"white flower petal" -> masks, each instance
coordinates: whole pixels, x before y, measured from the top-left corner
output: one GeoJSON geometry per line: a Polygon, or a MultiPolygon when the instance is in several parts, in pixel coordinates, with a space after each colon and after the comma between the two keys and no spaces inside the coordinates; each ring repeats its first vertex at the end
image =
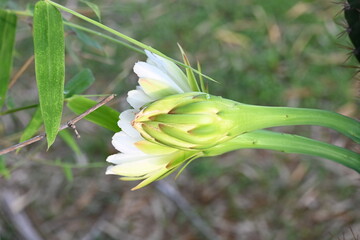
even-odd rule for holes
{"type": "Polygon", "coordinates": [[[139,79],[139,84],[140,84],[144,92],[152,98],[155,99],[159,99],[168,96],[173,95],[178,93],[175,89],[171,88],[173,87],[167,83],[152,79],[142,78],[139,79]]]}
{"type": "MultiPolygon", "coordinates": [[[[165,156],[161,155],[148,155],[146,156],[133,161],[127,161],[130,156],[135,157],[131,155],[129,156],[122,156],[125,160],[124,162],[111,168],[107,170],[108,174],[115,174],[125,176],[141,176],[155,171],[160,170],[165,168],[168,162],[165,156]]],[[[116,156],[120,157],[121,159],[121,156],[116,156]]],[[[130,154],[125,154],[128,155],[130,154]]],[[[109,158],[111,157],[110,155],[109,158]]],[[[111,159],[114,160],[116,159],[111,159]]]]}
{"type": "Polygon", "coordinates": [[[119,151],[125,153],[141,153],[142,151],[136,147],[135,143],[144,139],[140,138],[140,139],[133,138],[129,136],[123,131],[122,131],[115,134],[112,139],[112,143],[115,148],[119,151]]]}
{"type": "Polygon", "coordinates": [[[114,154],[107,157],[106,161],[115,164],[122,164],[128,162],[133,162],[141,160],[149,156],[148,154],[138,153],[116,153],[118,154],[114,154]]]}
{"type": "Polygon", "coordinates": [[[185,92],[189,92],[192,90],[191,89],[188,83],[187,78],[183,71],[174,63],[173,62],[162,57],[152,53],[147,50],[145,50],[145,52],[148,57],[147,61],[148,63],[157,67],[165,73],[185,92]]]}
{"type": "Polygon", "coordinates": [[[127,102],[135,109],[139,109],[146,104],[155,100],[157,100],[150,97],[139,87],[138,89],[129,91],[128,93],[127,102]]]}
{"type": "Polygon", "coordinates": [[[166,83],[173,88],[176,92],[181,93],[185,92],[168,76],[168,75],[155,66],[152,65],[148,63],[142,62],[137,62],[134,67],[134,72],[140,77],[138,78],[143,78],[154,79],[166,83]]]}
{"type": "Polygon", "coordinates": [[[133,109],[130,109],[126,110],[120,114],[120,119],[118,122],[118,126],[128,135],[134,138],[138,139],[140,138],[140,134],[131,124],[131,122],[135,119],[135,115],[139,112],[137,110],[133,109]]]}
{"type": "Polygon", "coordinates": [[[112,174],[116,174],[112,171],[110,170],[115,166],[108,166],[105,173],[107,175],[112,174]]]}

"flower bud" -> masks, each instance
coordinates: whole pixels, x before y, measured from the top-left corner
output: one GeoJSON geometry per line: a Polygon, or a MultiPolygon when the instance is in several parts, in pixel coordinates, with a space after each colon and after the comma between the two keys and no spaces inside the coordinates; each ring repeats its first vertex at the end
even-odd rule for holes
{"type": "Polygon", "coordinates": [[[182,94],[172,95],[159,100],[152,103],[140,111],[136,116],[132,124],[146,140],[179,149],[190,150],[199,150],[206,149],[228,140],[234,137],[238,134],[238,126],[235,108],[239,105],[239,103],[208,94],[199,92],[191,92],[182,94]]]}

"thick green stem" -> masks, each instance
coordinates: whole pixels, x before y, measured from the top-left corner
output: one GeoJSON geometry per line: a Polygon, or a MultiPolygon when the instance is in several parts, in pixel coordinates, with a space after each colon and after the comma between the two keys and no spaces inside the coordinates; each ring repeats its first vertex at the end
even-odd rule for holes
{"type": "Polygon", "coordinates": [[[237,132],[249,132],[255,130],[271,127],[293,125],[314,125],[326,127],[333,129],[347,136],[360,144],[360,122],[356,120],[337,113],[323,110],[299,108],[277,107],[267,107],[241,104],[237,105],[237,111],[232,111],[228,114],[235,114],[235,118],[239,124],[237,128],[237,132]]]}
{"type": "Polygon", "coordinates": [[[222,154],[234,150],[247,148],[258,149],[265,149],[279,151],[287,153],[297,153],[321,157],[334,161],[353,169],[360,173],[360,154],[351,151],[346,149],[322,142],[304,137],[300,136],[263,130],[259,130],[240,135],[233,139],[204,151],[204,154],[208,156],[213,156],[222,154]]]}

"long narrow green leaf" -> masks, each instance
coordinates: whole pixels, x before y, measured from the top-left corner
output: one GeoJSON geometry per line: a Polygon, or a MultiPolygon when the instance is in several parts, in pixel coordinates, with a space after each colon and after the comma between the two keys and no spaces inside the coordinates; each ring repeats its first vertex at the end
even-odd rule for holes
{"type": "MultiPolygon", "coordinates": [[[[121,131],[117,124],[117,122],[119,119],[119,112],[107,106],[103,106],[86,116],[85,119],[86,119],[98,125],[106,128],[115,132],[121,131]]],[[[97,102],[86,98],[81,96],[74,96],[67,100],[67,107],[72,111],[77,114],[81,114],[98,103],[97,102]]]]}
{"type": "Polygon", "coordinates": [[[48,147],[50,147],[54,142],[60,126],[63,106],[63,100],[65,68],[65,62],[64,33],[62,17],[59,11],[53,6],[47,2],[40,1],[35,5],[34,16],[34,39],[35,61],[36,77],[38,88],[40,106],[47,136],[48,147]]]}
{"type": "Polygon", "coordinates": [[[95,80],[95,79],[91,71],[91,70],[86,68],[77,74],[71,79],[66,83],[64,91],[65,97],[65,98],[69,98],[75,94],[80,94],[88,88],[95,80]]]}
{"type": "Polygon", "coordinates": [[[13,58],[13,50],[15,43],[15,37],[17,20],[17,16],[12,12],[0,9],[0,108],[1,108],[6,98],[6,94],[11,73],[13,58]]]}
{"type": "Polygon", "coordinates": [[[74,138],[72,134],[66,129],[65,129],[61,131],[60,130],[59,135],[66,144],[73,150],[75,154],[81,154],[81,152],[80,148],[74,138]]]}
{"type": "Polygon", "coordinates": [[[19,142],[22,142],[27,140],[34,136],[37,133],[41,126],[43,122],[43,120],[40,108],[37,108],[32,118],[27,126],[23,132],[19,142]]]}

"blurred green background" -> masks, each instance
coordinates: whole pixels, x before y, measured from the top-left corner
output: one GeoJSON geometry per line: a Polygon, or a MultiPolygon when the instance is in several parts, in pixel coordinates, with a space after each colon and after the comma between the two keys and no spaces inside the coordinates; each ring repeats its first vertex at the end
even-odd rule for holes
{"type": "MultiPolygon", "coordinates": [[[[8,154],[1,161],[9,171],[0,177],[0,239],[53,239],[57,240],[80,239],[176,239],[180,240],[201,239],[285,239],[360,239],[360,191],[359,176],[356,172],[326,160],[311,157],[260,150],[241,150],[218,157],[195,160],[175,181],[173,175],[163,181],[134,192],[129,191],[136,183],[119,181],[113,176],[105,176],[106,157],[116,152],[111,145],[112,132],[82,120],[76,125],[81,137],[78,141],[81,151],[74,151],[59,138],[51,149],[47,151],[45,142],[34,144],[16,154],[8,154]],[[74,164],[82,167],[71,169],[74,164]]],[[[210,93],[246,103],[264,105],[320,108],[338,112],[355,118],[359,117],[358,99],[359,83],[355,76],[357,63],[350,57],[351,47],[346,35],[339,37],[343,31],[342,5],[325,0],[309,1],[282,0],[274,1],[246,0],[241,1],[191,0],[107,0],[94,2],[100,7],[103,23],[151,46],[176,59],[181,58],[177,43],[183,47],[194,65],[199,61],[204,73],[217,80],[219,84],[209,82],[210,93]]],[[[67,50],[67,81],[84,68],[91,68],[97,81],[85,94],[118,94],[118,99],[110,105],[120,111],[129,108],[125,100],[127,91],[135,87],[137,79],[132,69],[135,62],[146,57],[121,46],[90,35],[84,36],[67,28],[66,46],[67,50]]],[[[22,75],[9,92],[8,107],[20,107],[38,102],[33,63],[22,75]]],[[[27,110],[0,118],[0,145],[4,147],[15,144],[34,111],[27,110]]],[[[360,152],[359,146],[336,133],[322,128],[297,126],[273,129],[280,131],[299,134],[321,140],[360,152]]],[[[33,53],[31,34],[31,18],[19,17],[13,76],[33,53]]],[[[97,17],[88,6],[79,0],[57,1],[94,19],[97,17]]],[[[33,7],[36,1],[4,1],[0,2],[3,8],[22,10],[33,7]]],[[[63,14],[70,21],[94,28],[76,18],[63,14]]],[[[69,111],[64,111],[64,122],[75,116],[69,111]]]]}

